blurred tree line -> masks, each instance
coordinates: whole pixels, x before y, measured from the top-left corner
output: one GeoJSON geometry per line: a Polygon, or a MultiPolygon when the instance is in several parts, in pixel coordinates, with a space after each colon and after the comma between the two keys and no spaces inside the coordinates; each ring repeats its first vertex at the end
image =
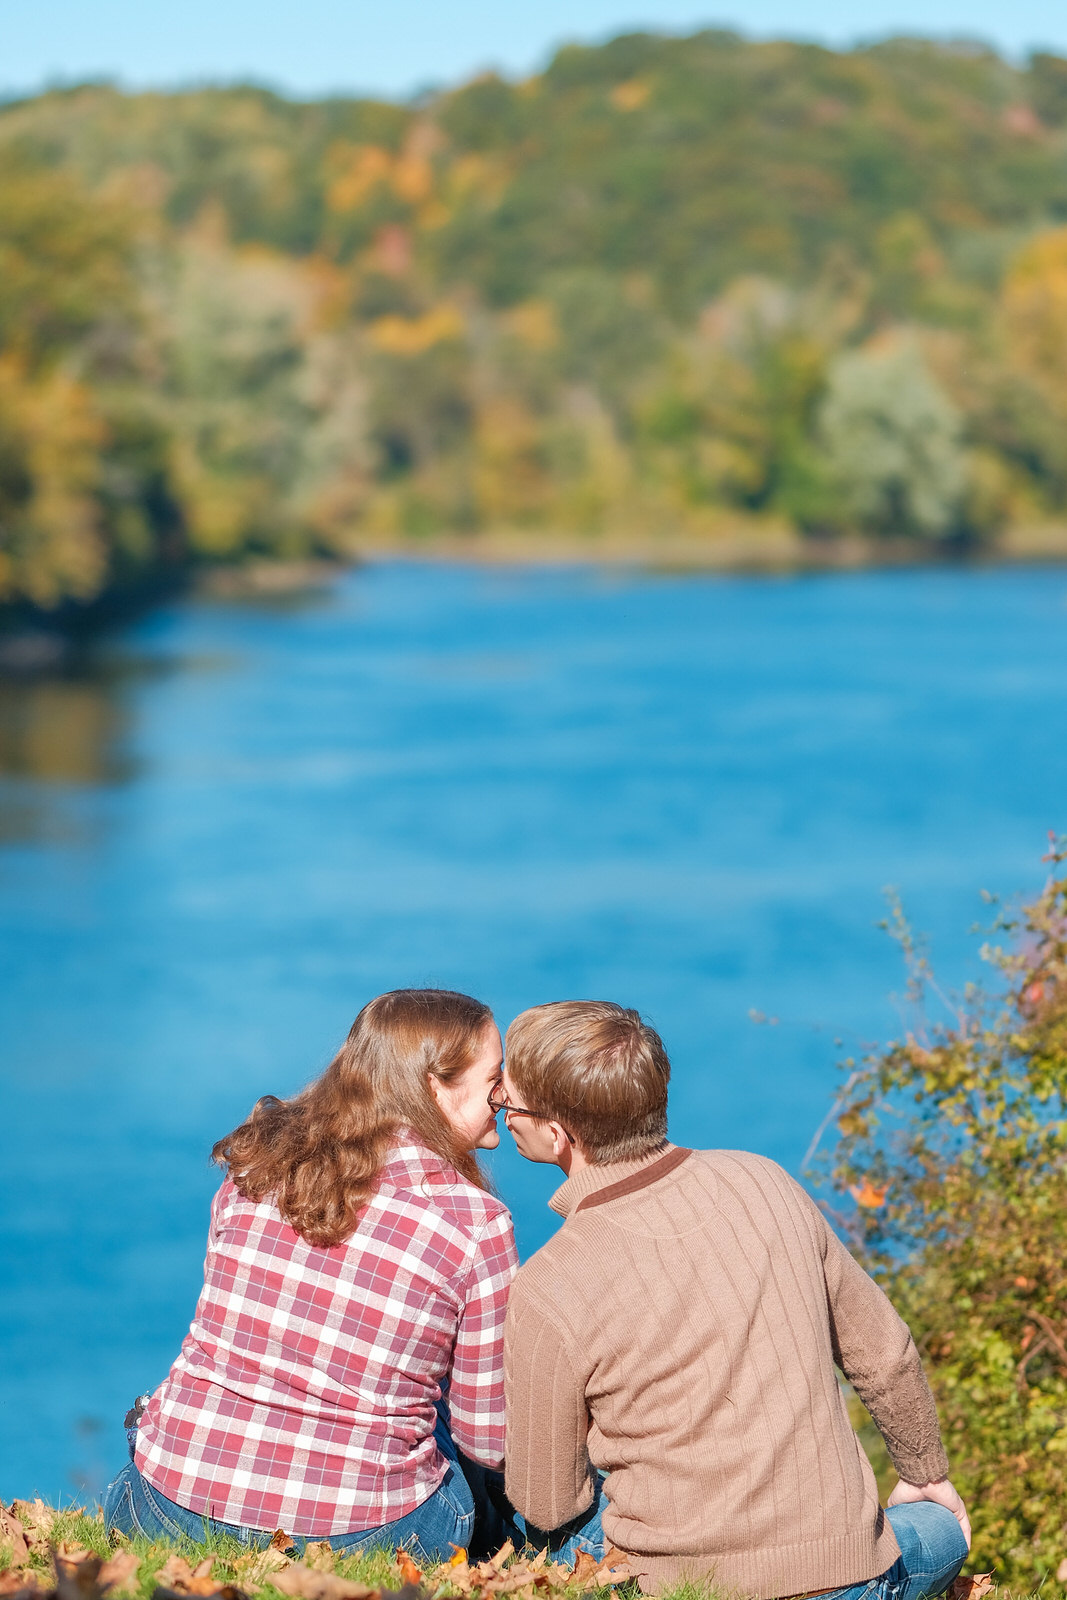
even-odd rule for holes
{"type": "Polygon", "coordinates": [[[364,541],[521,528],[571,534],[685,532],[700,536],[770,521],[826,541],[850,532],[961,548],[992,540],[1009,524],[1067,518],[1067,61],[1040,53],[1018,69],[986,49],[898,40],[846,53],[706,31],[684,40],[637,34],[597,47],[562,48],[542,75],[514,85],[491,75],[405,105],[350,99],[298,104],[254,88],[127,96],[103,84],[56,91],[0,107],[0,602],[49,607],[92,600],[196,562],[348,553],[364,541]]]}

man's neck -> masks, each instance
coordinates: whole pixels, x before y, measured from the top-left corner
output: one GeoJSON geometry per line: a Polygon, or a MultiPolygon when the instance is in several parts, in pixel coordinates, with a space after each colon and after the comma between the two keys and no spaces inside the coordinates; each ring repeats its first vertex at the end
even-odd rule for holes
{"type": "Polygon", "coordinates": [[[592,1164],[577,1144],[567,1144],[556,1163],[568,1178],[586,1169],[592,1164]]]}

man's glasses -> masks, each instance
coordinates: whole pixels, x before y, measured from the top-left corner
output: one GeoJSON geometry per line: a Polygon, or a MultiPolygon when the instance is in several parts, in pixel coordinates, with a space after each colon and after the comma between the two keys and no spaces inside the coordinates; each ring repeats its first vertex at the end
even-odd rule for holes
{"type": "Polygon", "coordinates": [[[497,1082],[492,1088],[487,1098],[487,1103],[494,1114],[503,1113],[539,1118],[540,1114],[526,1108],[513,1105],[508,1101],[502,1082],[497,1082]]]}
{"type": "MultiPolygon", "coordinates": [[[[552,1120],[543,1114],[530,1109],[514,1105],[509,1102],[503,1088],[502,1082],[498,1082],[492,1088],[487,1098],[487,1103],[494,1114],[503,1113],[507,1116],[526,1116],[544,1121],[552,1120]]],[[[574,1145],[574,1139],[570,1133],[563,1129],[570,1144],[574,1145]]]]}

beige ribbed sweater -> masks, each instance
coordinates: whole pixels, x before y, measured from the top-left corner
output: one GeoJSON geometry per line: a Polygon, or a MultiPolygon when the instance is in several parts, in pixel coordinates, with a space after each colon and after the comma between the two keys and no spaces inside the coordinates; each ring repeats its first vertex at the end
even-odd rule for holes
{"type": "Polygon", "coordinates": [[[806,1193],[774,1162],[743,1152],[696,1152],[645,1187],[575,1212],[581,1200],[650,1166],[656,1158],[585,1169],[564,1183],[550,1203],[569,1220],[521,1269],[511,1291],[506,1330],[507,1490],[514,1504],[535,1527],[552,1530],[590,1507],[590,1464],[608,1474],[603,1527],[652,1593],[687,1577],[711,1577],[721,1589],[767,1599],[863,1582],[887,1570],[900,1552],[880,1506],[873,1475],[851,1427],[834,1365],[840,1367],[877,1421],[900,1477],[914,1484],[937,1480],[948,1473],[934,1405],[911,1334],[880,1289],[852,1258],[806,1193]]]}

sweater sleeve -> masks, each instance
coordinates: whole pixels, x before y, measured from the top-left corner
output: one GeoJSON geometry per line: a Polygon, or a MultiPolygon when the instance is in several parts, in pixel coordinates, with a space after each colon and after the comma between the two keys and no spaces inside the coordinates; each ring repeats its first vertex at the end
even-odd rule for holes
{"type": "Polygon", "coordinates": [[[935,1403],[910,1331],[879,1286],[854,1259],[820,1214],[819,1218],[824,1234],[824,1263],[835,1360],[863,1402],[882,1435],[900,1478],[916,1486],[942,1479],[948,1475],[948,1462],[941,1438],[935,1403]]]}
{"type": "Polygon", "coordinates": [[[508,1312],[505,1333],[506,1449],[506,1489],[509,1498],[533,1529],[549,1532],[585,1512],[593,1501],[594,1484],[587,1452],[588,1412],[584,1382],[577,1372],[561,1333],[530,1297],[521,1293],[521,1279],[508,1312]]]}
{"type": "Polygon", "coordinates": [[[518,1263],[510,1214],[503,1211],[476,1235],[464,1304],[454,1344],[448,1400],[453,1438],[460,1449],[474,1461],[494,1469],[501,1468],[504,1445],[503,1331],[509,1288],[518,1263]]]}

